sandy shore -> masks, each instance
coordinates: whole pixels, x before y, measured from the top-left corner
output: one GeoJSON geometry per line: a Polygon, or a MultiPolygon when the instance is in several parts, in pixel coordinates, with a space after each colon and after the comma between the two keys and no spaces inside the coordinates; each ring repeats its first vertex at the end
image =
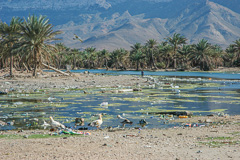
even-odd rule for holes
{"type": "Polygon", "coordinates": [[[0,73],[0,87],[1,85],[0,91],[9,90],[11,90],[11,88],[15,90],[19,90],[32,92],[33,90],[40,89],[63,89],[61,88],[68,89],[83,89],[97,87],[118,87],[123,86],[127,87],[136,86],[140,84],[142,85],[146,84],[146,78],[141,78],[141,76],[133,76],[125,75],[111,76],[107,75],[97,74],[72,73],[71,76],[62,76],[61,74],[49,72],[45,72],[41,74],[36,78],[32,78],[31,73],[25,73],[15,72],[13,78],[8,77],[4,77],[4,75],[9,74],[5,72],[6,73],[0,73]]]}
{"type": "MultiPolygon", "coordinates": [[[[193,160],[200,159],[205,160],[222,159],[220,160],[233,159],[240,159],[240,116],[233,116],[229,117],[215,117],[214,119],[222,123],[214,123],[207,127],[186,127],[163,129],[128,129],[96,130],[90,131],[92,135],[82,136],[72,136],[65,138],[61,137],[55,138],[52,135],[52,138],[37,139],[23,138],[25,135],[40,134],[50,134],[50,131],[44,130],[25,131],[18,133],[15,131],[1,132],[2,135],[12,135],[10,134],[20,135],[22,138],[14,139],[4,138],[0,139],[0,159],[7,159],[11,160],[16,159],[84,159],[97,159],[101,160],[108,159],[135,159],[133,160],[146,159],[157,160],[161,159],[168,160],[168,159],[193,160]]],[[[211,117],[194,117],[184,121],[196,121],[199,119],[211,119],[211,117]]]]}
{"type": "MultiPolygon", "coordinates": [[[[186,127],[163,129],[117,129],[91,130],[91,135],[83,136],[72,136],[65,138],[61,137],[39,138],[22,138],[30,135],[39,134],[48,135],[52,133],[48,130],[34,130],[20,132],[16,131],[4,131],[0,132],[3,138],[0,138],[0,159],[13,160],[31,159],[29,160],[42,159],[44,160],[49,159],[98,159],[102,160],[109,159],[118,159],[125,160],[132,159],[137,160],[141,159],[154,160],[164,159],[183,160],[194,160],[199,159],[206,160],[219,159],[223,160],[230,159],[240,159],[240,116],[233,116],[221,117],[215,116],[213,117],[195,117],[181,120],[185,123],[191,123],[209,121],[208,125],[204,127],[186,127]],[[20,136],[20,138],[11,138],[5,137],[3,135],[13,135],[11,134],[20,136]]],[[[93,87],[107,87],[130,86],[144,85],[148,83],[145,78],[138,76],[115,76],[84,74],[74,74],[70,77],[62,76],[56,73],[46,73],[42,74],[37,78],[31,78],[31,73],[17,73],[14,78],[2,77],[7,73],[0,73],[0,82],[1,90],[8,90],[12,88],[16,90],[27,91],[31,91],[37,89],[77,88],[81,89],[93,87]]]]}

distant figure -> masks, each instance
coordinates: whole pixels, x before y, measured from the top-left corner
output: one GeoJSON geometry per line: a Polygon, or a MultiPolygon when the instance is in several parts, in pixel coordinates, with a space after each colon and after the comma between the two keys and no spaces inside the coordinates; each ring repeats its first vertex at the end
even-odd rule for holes
{"type": "Polygon", "coordinates": [[[143,78],[144,75],[144,71],[142,69],[141,71],[141,75],[143,78]]]}

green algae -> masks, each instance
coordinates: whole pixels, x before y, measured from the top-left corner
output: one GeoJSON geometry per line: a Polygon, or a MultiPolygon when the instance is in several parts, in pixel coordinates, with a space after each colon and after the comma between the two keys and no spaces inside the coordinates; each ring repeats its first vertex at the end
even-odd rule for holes
{"type": "Polygon", "coordinates": [[[201,110],[196,111],[192,111],[190,112],[197,113],[201,113],[199,112],[204,113],[218,113],[219,111],[219,113],[227,111],[229,109],[213,109],[215,110],[203,111],[199,111],[201,110]]]}
{"type": "Polygon", "coordinates": [[[110,107],[116,107],[124,105],[124,103],[111,103],[107,105],[110,107]]]}
{"type": "Polygon", "coordinates": [[[209,146],[215,148],[215,147],[219,147],[227,145],[238,145],[240,142],[240,141],[232,141],[234,140],[230,141],[225,141],[227,140],[223,141],[217,141],[203,142],[198,142],[201,144],[209,146]]]}
{"type": "MultiPolygon", "coordinates": [[[[123,98],[124,101],[129,101],[136,102],[143,101],[145,100],[139,97],[134,97],[136,98],[123,98]]],[[[145,101],[147,101],[146,98],[145,101]]]]}
{"type": "Polygon", "coordinates": [[[205,139],[210,140],[232,140],[234,138],[232,137],[208,137],[205,139]]]}
{"type": "Polygon", "coordinates": [[[88,115],[92,114],[92,112],[76,112],[77,114],[88,115]]]}
{"type": "Polygon", "coordinates": [[[187,109],[187,107],[179,106],[175,107],[172,108],[181,109],[187,109]]]}
{"type": "Polygon", "coordinates": [[[105,108],[92,108],[93,110],[100,111],[111,111],[109,109],[105,108]]]}
{"type": "MultiPolygon", "coordinates": [[[[217,88],[210,89],[213,87],[221,87],[221,85],[212,83],[205,84],[197,83],[193,84],[189,83],[178,83],[179,88],[175,88],[181,90],[180,94],[174,93],[174,88],[162,89],[148,89],[144,88],[141,92],[112,93],[120,88],[88,89],[84,90],[88,93],[84,95],[83,90],[69,90],[65,92],[52,92],[49,90],[45,93],[32,94],[28,95],[13,95],[7,99],[12,100],[10,99],[18,100],[23,97],[27,100],[38,99],[42,102],[24,102],[20,105],[13,105],[13,103],[3,102],[9,104],[2,104],[0,107],[7,111],[7,108],[13,110],[18,108],[24,110],[19,113],[20,114],[25,111],[34,112],[34,109],[38,110],[44,109],[48,116],[50,110],[50,114],[64,116],[66,117],[62,119],[71,119],[78,116],[84,117],[88,120],[96,120],[98,117],[87,118],[94,113],[104,113],[104,112],[112,114],[111,116],[102,119],[112,121],[117,118],[114,115],[122,113],[131,113],[130,117],[134,119],[134,117],[139,118],[142,114],[149,118],[146,113],[179,110],[188,110],[195,113],[216,112],[224,112],[228,109],[223,109],[221,105],[217,106],[218,104],[223,103],[229,105],[233,104],[238,106],[240,102],[239,92],[233,91],[217,90],[217,88]],[[205,102],[209,102],[213,105],[221,109],[202,111],[201,107],[205,102]],[[101,102],[109,102],[109,106],[100,106],[101,102]],[[49,97],[54,97],[58,98],[51,102],[47,101],[49,97]],[[190,107],[192,104],[197,104],[198,107],[190,107]],[[116,101],[116,103],[112,102],[116,101]],[[37,105],[37,107],[33,106],[37,105]]],[[[4,101],[4,97],[0,97],[0,101],[4,101]]],[[[34,116],[32,113],[27,116],[34,116]]]]}

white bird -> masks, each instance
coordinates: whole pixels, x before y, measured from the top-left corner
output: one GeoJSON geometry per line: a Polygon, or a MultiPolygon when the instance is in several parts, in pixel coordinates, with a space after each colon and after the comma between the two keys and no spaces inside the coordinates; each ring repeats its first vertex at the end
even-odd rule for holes
{"type": "Polygon", "coordinates": [[[99,119],[96,120],[88,124],[88,126],[95,127],[97,127],[97,129],[100,128],[103,122],[102,118],[102,114],[99,114],[99,119]]]}
{"type": "Polygon", "coordinates": [[[117,115],[118,120],[119,119],[123,119],[124,121],[121,122],[123,125],[124,128],[125,124],[131,124],[132,125],[134,123],[126,118],[121,117],[121,115],[117,115]]]}
{"type": "Polygon", "coordinates": [[[50,101],[57,99],[53,97],[49,97],[48,100],[49,101],[50,101]]]}
{"type": "Polygon", "coordinates": [[[45,129],[51,125],[49,124],[44,120],[43,124],[41,126],[45,129]]]}
{"type": "Polygon", "coordinates": [[[49,119],[50,117],[50,123],[51,127],[56,128],[63,128],[64,130],[65,126],[59,122],[55,121],[50,115],[49,119]]]}

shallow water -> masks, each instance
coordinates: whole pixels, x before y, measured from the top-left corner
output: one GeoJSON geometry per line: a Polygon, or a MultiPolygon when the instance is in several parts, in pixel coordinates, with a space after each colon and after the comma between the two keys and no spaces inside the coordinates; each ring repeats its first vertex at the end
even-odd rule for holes
{"type": "Polygon", "coordinates": [[[177,126],[182,124],[173,123],[168,119],[160,119],[160,116],[151,113],[163,111],[190,111],[194,113],[194,115],[204,115],[221,112],[232,115],[240,114],[240,82],[229,80],[212,80],[200,78],[173,78],[156,76],[154,77],[157,81],[154,86],[141,86],[142,91],[138,92],[112,93],[109,92],[101,93],[102,90],[108,91],[122,89],[120,88],[97,88],[87,90],[88,94],[84,94],[82,90],[70,90],[62,92],[38,92],[30,94],[24,94],[16,93],[0,96],[0,120],[7,122],[15,121],[14,125],[0,126],[0,130],[9,129],[14,129],[18,128],[31,129],[39,128],[43,121],[44,120],[48,121],[50,116],[70,127],[74,127],[75,123],[74,122],[75,118],[80,117],[85,118],[85,126],[77,126],[77,128],[86,127],[89,129],[94,129],[87,126],[88,123],[98,118],[93,116],[94,114],[105,113],[103,117],[104,122],[102,128],[110,126],[115,127],[121,125],[121,121],[115,117],[119,114],[133,121],[133,125],[126,125],[126,127],[140,127],[138,124],[140,119],[145,119],[149,123],[144,127],[151,128],[161,128],[177,126]],[[101,102],[108,102],[108,106],[101,106],[101,102]],[[165,84],[170,82],[172,86],[165,84]],[[38,121],[34,120],[35,117],[38,121]]]}

